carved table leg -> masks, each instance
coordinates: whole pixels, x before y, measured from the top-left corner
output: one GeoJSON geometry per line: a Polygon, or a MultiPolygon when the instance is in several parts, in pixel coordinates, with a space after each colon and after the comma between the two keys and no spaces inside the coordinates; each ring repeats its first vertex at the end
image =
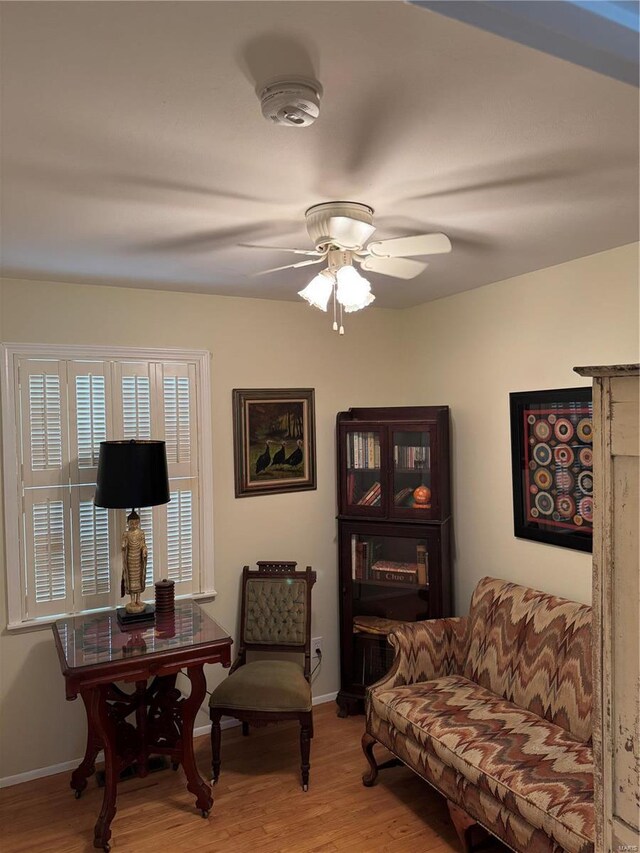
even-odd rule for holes
{"type": "Polygon", "coordinates": [[[138,776],[145,777],[148,773],[147,734],[147,684],[146,680],[136,681],[136,689],[135,693],[136,701],[136,727],[138,734],[138,741],[137,772],[138,776]]]}
{"type": "Polygon", "coordinates": [[[217,712],[211,711],[210,716],[212,725],[211,730],[212,767],[212,781],[215,785],[219,778],[221,762],[221,729],[220,724],[221,714],[217,712]]]}
{"type": "Polygon", "coordinates": [[[109,840],[111,836],[110,825],[116,812],[117,785],[119,768],[116,750],[116,727],[109,715],[107,700],[109,685],[100,685],[90,691],[90,720],[102,742],[104,748],[105,762],[105,783],[102,808],[94,829],[94,847],[102,848],[106,851],[110,850],[109,840]]]}
{"type": "Polygon", "coordinates": [[[201,777],[196,766],[193,745],[193,724],[206,692],[206,682],[203,670],[203,664],[187,667],[187,674],[191,684],[191,691],[189,696],[182,706],[182,762],[187,779],[187,789],[196,796],[196,806],[201,810],[203,817],[207,817],[213,804],[213,798],[210,787],[201,777]]]}
{"type": "Polygon", "coordinates": [[[96,734],[91,720],[90,707],[90,699],[91,693],[83,691],[81,695],[85,707],[87,720],[87,740],[84,758],[81,763],[72,773],[70,784],[71,788],[74,789],[76,799],[79,799],[83,790],[87,787],[87,780],[95,771],[95,759],[102,745],[96,734]]]}

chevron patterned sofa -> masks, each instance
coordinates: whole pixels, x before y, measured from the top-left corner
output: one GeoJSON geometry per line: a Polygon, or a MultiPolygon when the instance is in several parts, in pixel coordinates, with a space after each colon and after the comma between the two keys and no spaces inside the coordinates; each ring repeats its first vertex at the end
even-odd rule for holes
{"type": "Polygon", "coordinates": [[[591,607],[489,577],[478,582],[468,616],[404,624],[388,636],[396,656],[390,672],[368,690],[363,748],[371,769],[363,778],[364,785],[372,785],[379,769],[372,748],[379,742],[445,796],[462,842],[466,847],[476,830],[483,827],[519,853],[592,853],[594,847],[593,768],[591,737],[591,607]]]}

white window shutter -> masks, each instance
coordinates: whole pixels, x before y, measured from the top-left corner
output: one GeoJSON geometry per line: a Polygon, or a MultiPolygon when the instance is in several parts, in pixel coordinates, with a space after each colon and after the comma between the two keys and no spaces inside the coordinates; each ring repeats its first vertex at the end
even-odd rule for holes
{"type": "Polygon", "coordinates": [[[184,594],[197,588],[199,577],[199,543],[197,533],[198,500],[195,480],[182,480],[171,482],[171,501],[166,507],[166,533],[167,549],[166,578],[176,581],[176,594],[184,594]]]}
{"type": "MultiPolygon", "coordinates": [[[[94,499],[100,441],[115,439],[161,439],[166,442],[171,502],[165,506],[138,508],[148,548],[145,600],[153,599],[153,582],[165,577],[174,579],[178,596],[212,590],[211,531],[201,532],[203,506],[200,494],[200,454],[205,454],[205,472],[209,471],[209,437],[200,445],[201,434],[211,436],[207,354],[133,350],[126,352],[68,347],[62,348],[24,345],[5,360],[11,418],[8,444],[16,460],[16,499],[6,512],[8,551],[9,626],[41,619],[120,605],[121,539],[127,511],[94,507],[94,499]],[[202,548],[210,555],[204,562],[202,548]]],[[[210,519],[208,476],[204,501],[210,519]]]]}
{"type": "Polygon", "coordinates": [[[166,443],[167,460],[170,479],[197,476],[197,459],[198,455],[196,421],[196,392],[195,365],[183,363],[158,364],[161,380],[160,387],[162,398],[162,411],[161,415],[162,435],[166,443]]]}
{"type": "Polygon", "coordinates": [[[114,438],[119,440],[142,439],[150,439],[156,437],[151,434],[152,413],[151,408],[151,364],[144,362],[133,362],[124,361],[114,364],[115,369],[117,390],[116,397],[118,401],[113,414],[113,420],[114,438]]]}
{"type": "Polygon", "coordinates": [[[119,544],[116,548],[114,531],[112,531],[112,517],[109,510],[94,505],[95,485],[72,486],[70,500],[72,524],[72,561],[74,568],[74,610],[78,611],[111,606],[116,603],[116,580],[119,563],[119,544]]]}
{"type": "Polygon", "coordinates": [[[20,408],[20,421],[22,437],[22,449],[23,483],[24,487],[66,485],[69,480],[67,437],[67,419],[66,415],[67,395],[65,363],[60,361],[48,361],[32,359],[22,359],[19,364],[20,408]]]}
{"type": "Polygon", "coordinates": [[[67,371],[69,398],[69,428],[71,463],[70,477],[73,484],[96,484],[100,442],[105,441],[112,431],[107,403],[111,394],[110,372],[108,362],[77,362],[69,361],[67,371]]]}
{"type": "Polygon", "coordinates": [[[26,489],[23,502],[25,531],[25,561],[26,565],[25,580],[26,585],[25,594],[27,617],[34,618],[70,612],[73,606],[73,587],[71,574],[69,490],[60,488],[26,489]]]}
{"type": "Polygon", "coordinates": [[[146,508],[140,508],[138,511],[140,518],[140,527],[144,533],[148,552],[146,572],[146,590],[143,598],[153,597],[154,593],[154,534],[153,507],[146,508]]]}

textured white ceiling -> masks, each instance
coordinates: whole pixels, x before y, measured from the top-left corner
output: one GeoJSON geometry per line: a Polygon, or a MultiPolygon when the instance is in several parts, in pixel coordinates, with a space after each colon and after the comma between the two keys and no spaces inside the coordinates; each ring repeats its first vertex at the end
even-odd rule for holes
{"type": "Polygon", "coordinates": [[[431,12],[397,2],[52,2],[4,3],[2,13],[2,273],[13,277],[117,284],[291,300],[311,276],[307,269],[254,278],[252,272],[297,260],[293,255],[238,247],[241,242],[308,247],[303,211],[312,204],[337,198],[364,202],[376,208],[377,238],[443,230],[453,241],[453,254],[433,257],[423,275],[409,282],[369,274],[379,306],[408,306],[627,243],[638,238],[638,100],[635,88],[431,12]],[[254,87],[279,73],[314,73],[325,87],[320,119],[311,128],[275,128],[262,118],[254,87]]]}

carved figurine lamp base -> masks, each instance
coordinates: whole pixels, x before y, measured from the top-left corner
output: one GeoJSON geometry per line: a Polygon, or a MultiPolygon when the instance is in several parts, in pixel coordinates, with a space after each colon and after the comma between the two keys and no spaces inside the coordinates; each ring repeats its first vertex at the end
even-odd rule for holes
{"type": "MultiPolygon", "coordinates": [[[[168,503],[170,499],[165,442],[151,440],[101,441],[98,467],[97,484],[94,502],[96,506],[110,508],[148,507],[168,503]]],[[[135,628],[145,623],[154,622],[155,607],[140,600],[145,590],[148,551],[144,532],[140,526],[140,517],[134,508],[127,519],[127,528],[121,539],[122,566],[121,595],[129,594],[130,600],[124,608],[117,608],[118,622],[121,628],[135,628]]]]}

